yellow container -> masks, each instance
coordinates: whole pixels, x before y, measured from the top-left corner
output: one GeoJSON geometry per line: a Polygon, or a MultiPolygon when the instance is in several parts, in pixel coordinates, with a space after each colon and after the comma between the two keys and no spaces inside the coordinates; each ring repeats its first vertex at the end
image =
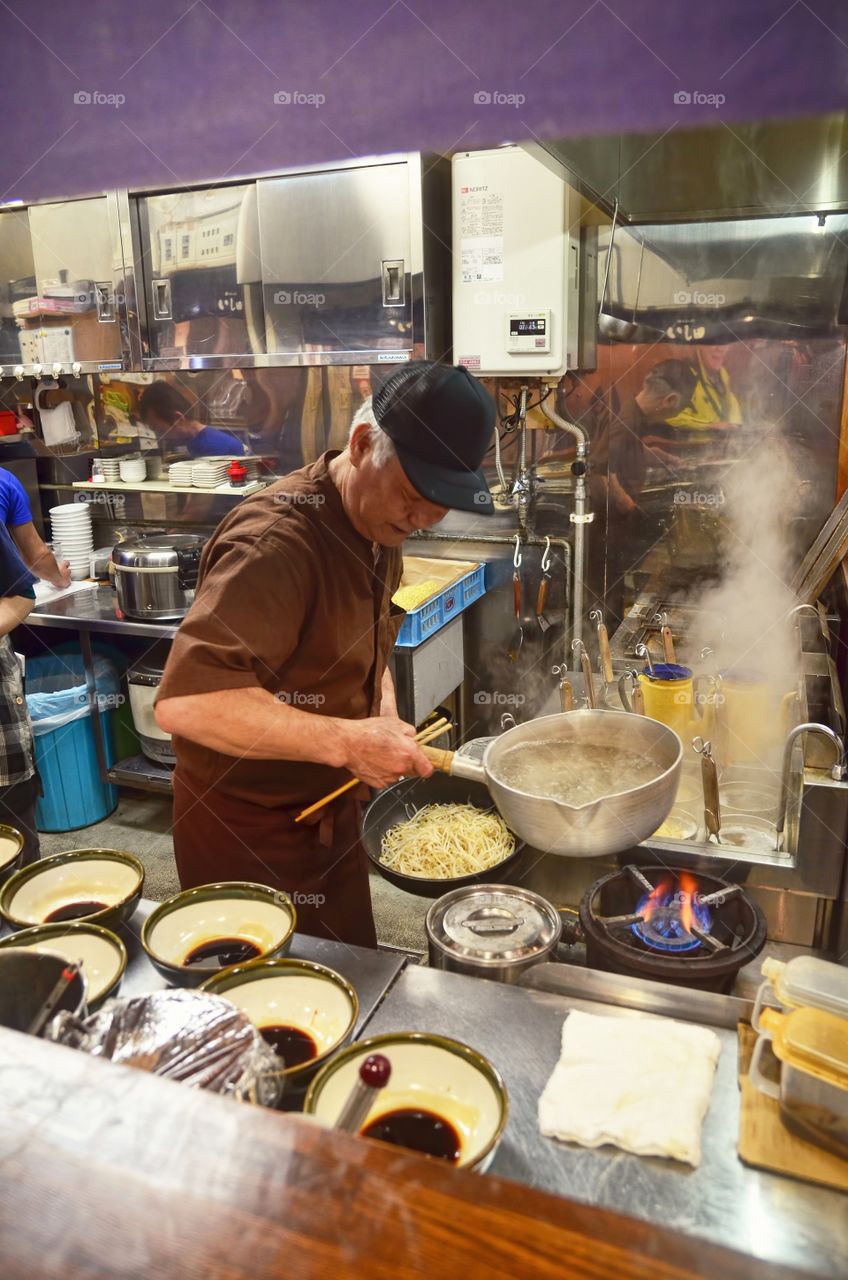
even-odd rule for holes
{"type": "Polygon", "coordinates": [[[653,675],[646,670],[640,673],[639,682],[643,697],[645,714],[671,728],[685,741],[693,736],[709,732],[710,710],[708,706],[695,706],[695,684],[692,671],[683,665],[669,664],[654,664],[653,675]]]}

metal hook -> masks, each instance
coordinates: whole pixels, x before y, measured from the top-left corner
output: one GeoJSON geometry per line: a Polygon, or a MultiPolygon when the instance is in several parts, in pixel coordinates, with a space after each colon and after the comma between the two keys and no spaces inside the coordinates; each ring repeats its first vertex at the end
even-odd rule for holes
{"type": "Polygon", "coordinates": [[[555,664],[552,668],[552,673],[557,676],[562,677],[568,675],[568,668],[563,664],[555,664]]]}
{"type": "Polygon", "coordinates": [[[699,734],[692,739],[691,745],[694,751],[698,754],[704,756],[711,756],[711,740],[705,740],[699,734]]]}
{"type": "Polygon", "coordinates": [[[541,569],[543,573],[547,573],[550,568],[551,559],[550,554],[550,536],[545,536],[545,546],[541,561],[541,569]]]}
{"type": "Polygon", "coordinates": [[[581,652],[585,652],[585,645],[582,639],[578,638],[574,638],[571,642],[571,648],[572,654],[579,646],[581,652]]]}
{"type": "Polygon", "coordinates": [[[593,621],[599,625],[603,620],[603,615],[600,609],[597,608],[590,611],[589,616],[590,621],[593,621]]]}
{"type": "Polygon", "coordinates": [[[668,612],[666,611],[656,612],[653,619],[653,623],[662,627],[668,626],[668,612]]]}
{"type": "Polygon", "coordinates": [[[514,568],[517,569],[521,566],[522,560],[522,555],[520,549],[520,534],[516,532],[515,539],[515,549],[513,559],[514,568]]]}
{"type": "Polygon", "coordinates": [[[635,651],[636,655],[645,659],[646,664],[649,675],[654,676],[654,667],[652,658],[649,649],[643,642],[635,646],[635,651]]]}

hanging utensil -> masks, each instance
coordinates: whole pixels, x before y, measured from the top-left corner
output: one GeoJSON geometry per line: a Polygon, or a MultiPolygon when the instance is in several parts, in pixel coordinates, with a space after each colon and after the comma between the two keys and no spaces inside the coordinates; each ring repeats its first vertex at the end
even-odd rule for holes
{"type": "Polygon", "coordinates": [[[522,605],[522,593],[520,571],[522,560],[520,548],[520,534],[515,534],[515,549],[513,559],[513,602],[516,627],[507,650],[508,661],[516,662],[523,644],[522,605]]]}
{"type": "Polygon", "coordinates": [[[704,796],[704,818],[707,837],[714,836],[716,843],[720,843],[721,816],[717,768],[715,760],[711,752],[711,742],[697,735],[692,741],[692,747],[701,757],[701,771],[704,796]]]}
{"type": "Polygon", "coordinates": [[[545,609],[551,577],[550,537],[545,537],[545,548],[542,556],[541,565],[542,576],[539,585],[536,604],[536,620],[543,634],[549,629],[552,624],[545,615],[545,609]]]}
{"type": "Polygon", "coordinates": [[[597,709],[597,702],[592,669],[588,653],[582,640],[575,637],[571,644],[572,652],[579,646],[580,652],[580,661],[585,683],[588,706],[593,710],[597,709]]]}
{"type": "Polygon", "coordinates": [[[574,696],[572,684],[568,677],[567,668],[561,665],[554,665],[552,672],[560,677],[559,683],[559,687],[561,710],[564,712],[574,710],[574,696]]]}
{"type": "Polygon", "coordinates": [[[589,615],[590,620],[596,622],[597,635],[599,652],[599,665],[604,680],[608,685],[614,681],[614,673],[607,629],[600,609],[593,609],[589,615]]]}
{"type": "Polygon", "coordinates": [[[638,714],[644,715],[644,698],[640,680],[640,674],[637,669],[631,668],[623,673],[618,680],[618,689],[621,702],[626,711],[638,714]],[[626,686],[629,679],[631,683],[631,689],[626,686]]]}
{"type": "Polygon", "coordinates": [[[676,660],[673,634],[669,625],[667,612],[663,612],[655,616],[655,622],[659,622],[661,628],[660,632],[665,662],[669,664],[675,664],[676,660]]]}
{"type": "Polygon", "coordinates": [[[655,673],[652,657],[646,644],[640,643],[635,646],[635,652],[637,656],[642,657],[645,661],[647,672],[649,676],[653,677],[655,673]]]}

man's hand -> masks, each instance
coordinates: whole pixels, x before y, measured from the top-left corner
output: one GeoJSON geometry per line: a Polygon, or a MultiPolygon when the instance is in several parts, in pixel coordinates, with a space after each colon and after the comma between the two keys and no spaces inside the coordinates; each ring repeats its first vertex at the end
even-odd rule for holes
{"type": "Polygon", "coordinates": [[[431,776],[433,767],[415,742],[415,728],[399,719],[379,716],[356,721],[343,721],[343,738],[346,750],[345,766],[352,774],[371,786],[378,788],[386,787],[405,775],[431,776]]]}
{"type": "Polygon", "coordinates": [[[58,572],[52,576],[49,580],[54,587],[59,588],[64,588],[70,585],[72,580],[71,573],[71,569],[69,561],[63,559],[62,563],[57,561],[57,566],[58,572]]]}

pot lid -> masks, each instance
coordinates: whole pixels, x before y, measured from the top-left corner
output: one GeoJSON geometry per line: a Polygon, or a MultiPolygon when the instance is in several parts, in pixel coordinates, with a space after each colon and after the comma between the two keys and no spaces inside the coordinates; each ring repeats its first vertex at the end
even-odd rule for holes
{"type": "Polygon", "coordinates": [[[175,533],[146,538],[131,539],[118,544],[112,549],[112,562],[120,567],[172,568],[178,564],[180,555],[192,554],[199,555],[207,540],[205,535],[187,533],[175,533]]]}
{"type": "Polygon", "coordinates": [[[554,907],[543,898],[531,891],[512,886],[480,886],[474,885],[452,891],[437,901],[428,913],[426,924],[428,935],[437,947],[451,954],[484,964],[496,965],[504,962],[519,961],[550,951],[558,940],[561,932],[561,921],[554,907]]]}

